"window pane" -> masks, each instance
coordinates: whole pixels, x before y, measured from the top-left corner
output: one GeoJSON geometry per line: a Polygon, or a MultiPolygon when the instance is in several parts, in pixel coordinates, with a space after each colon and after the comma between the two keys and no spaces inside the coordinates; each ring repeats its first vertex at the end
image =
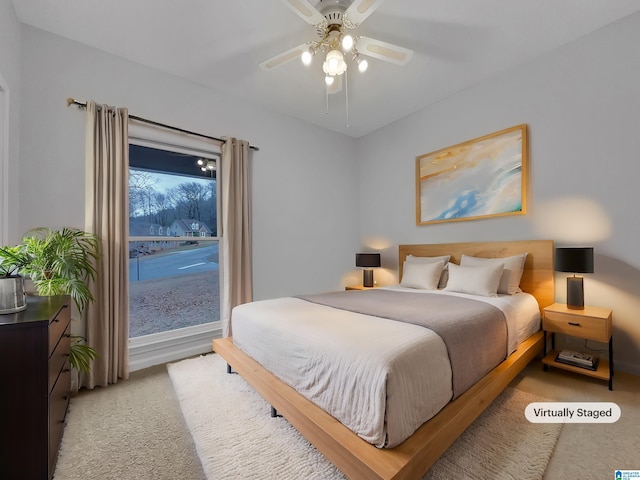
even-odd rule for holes
{"type": "Polygon", "coordinates": [[[129,224],[131,240],[129,246],[130,269],[129,284],[130,314],[130,338],[211,322],[219,321],[219,282],[217,224],[217,158],[201,158],[191,155],[130,144],[129,193],[129,224]]]}
{"type": "Polygon", "coordinates": [[[218,241],[200,241],[182,242],[130,242],[130,278],[129,287],[130,309],[130,338],[216,321],[220,319],[219,300],[218,241]]]}

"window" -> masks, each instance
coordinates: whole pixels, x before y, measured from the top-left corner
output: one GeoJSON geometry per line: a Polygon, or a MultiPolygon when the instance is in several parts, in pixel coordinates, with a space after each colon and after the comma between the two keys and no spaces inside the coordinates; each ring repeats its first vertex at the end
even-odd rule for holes
{"type": "Polygon", "coordinates": [[[130,338],[137,337],[220,321],[219,305],[218,196],[218,185],[216,171],[218,159],[213,152],[208,156],[196,155],[181,147],[159,148],[131,143],[129,151],[129,225],[130,230],[129,261],[130,338]],[[201,169],[199,162],[207,161],[207,168],[201,169]]]}

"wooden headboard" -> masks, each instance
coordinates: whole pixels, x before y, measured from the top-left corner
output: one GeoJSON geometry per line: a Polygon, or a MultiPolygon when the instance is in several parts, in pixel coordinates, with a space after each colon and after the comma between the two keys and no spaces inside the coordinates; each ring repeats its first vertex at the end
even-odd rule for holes
{"type": "Polygon", "coordinates": [[[505,257],[528,252],[520,285],[522,290],[533,295],[537,300],[541,309],[553,303],[555,298],[554,279],[554,244],[552,240],[527,240],[523,241],[473,242],[456,243],[399,245],[399,278],[402,279],[402,270],[404,261],[407,255],[422,256],[431,256],[450,255],[453,263],[459,264],[462,254],[484,258],[505,257]]]}

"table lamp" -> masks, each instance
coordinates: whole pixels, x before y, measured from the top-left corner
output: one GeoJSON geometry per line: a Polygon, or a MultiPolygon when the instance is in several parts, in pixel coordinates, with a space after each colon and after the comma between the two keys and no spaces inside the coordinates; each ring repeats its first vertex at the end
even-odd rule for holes
{"type": "Polygon", "coordinates": [[[356,253],[356,267],[364,267],[363,274],[363,287],[373,287],[374,285],[373,267],[381,267],[381,260],[380,253],[356,253]]]}
{"type": "Polygon", "coordinates": [[[574,273],[573,277],[567,277],[567,307],[571,309],[584,309],[584,299],[583,278],[575,275],[577,273],[594,273],[594,259],[592,247],[581,247],[579,248],[556,248],[555,253],[555,271],[574,273]]]}

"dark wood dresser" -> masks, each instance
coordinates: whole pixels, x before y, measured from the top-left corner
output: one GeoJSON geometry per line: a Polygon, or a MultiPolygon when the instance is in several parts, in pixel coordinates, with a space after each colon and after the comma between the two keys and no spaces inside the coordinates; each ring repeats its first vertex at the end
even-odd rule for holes
{"type": "Polygon", "coordinates": [[[23,479],[27,480],[52,479],[70,397],[70,368],[69,359],[70,337],[70,297],[64,296],[28,297],[26,310],[12,314],[0,315],[0,477],[18,480],[23,479]]]}

